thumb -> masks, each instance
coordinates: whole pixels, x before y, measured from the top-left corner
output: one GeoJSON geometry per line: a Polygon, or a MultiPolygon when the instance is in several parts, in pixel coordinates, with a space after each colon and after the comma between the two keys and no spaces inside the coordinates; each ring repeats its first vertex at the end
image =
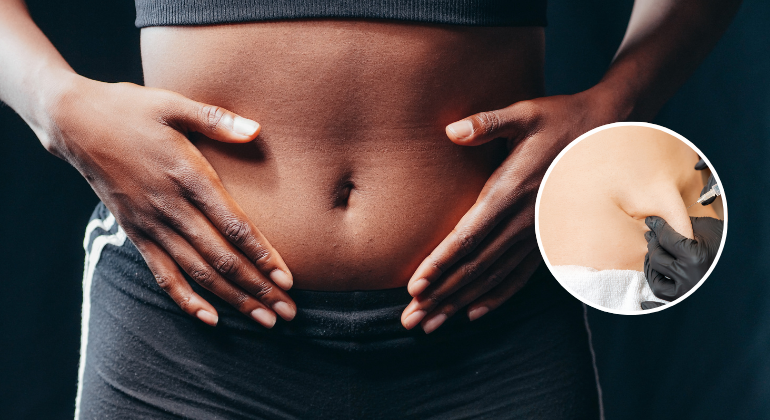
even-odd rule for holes
{"type": "Polygon", "coordinates": [[[691,217],[691,221],[693,226],[693,230],[696,239],[703,247],[707,249],[710,255],[715,256],[721,243],[724,229],[724,221],[709,217],[691,217]]]}
{"type": "Polygon", "coordinates": [[[446,127],[446,133],[450,140],[457,144],[467,146],[474,146],[483,144],[498,138],[512,139],[524,132],[529,124],[534,119],[531,111],[526,113],[523,104],[514,104],[504,109],[482,112],[453,123],[446,127]]]}
{"type": "Polygon", "coordinates": [[[197,102],[185,98],[178,105],[176,111],[168,118],[168,122],[173,124],[181,131],[190,132],[197,132],[215,140],[228,143],[242,143],[252,141],[260,131],[261,127],[257,122],[240,116],[221,107],[197,102]]]}
{"type": "Polygon", "coordinates": [[[663,218],[656,216],[649,216],[645,218],[645,223],[655,235],[661,248],[678,258],[683,256],[687,256],[689,252],[689,247],[693,241],[676,232],[663,218]]]}

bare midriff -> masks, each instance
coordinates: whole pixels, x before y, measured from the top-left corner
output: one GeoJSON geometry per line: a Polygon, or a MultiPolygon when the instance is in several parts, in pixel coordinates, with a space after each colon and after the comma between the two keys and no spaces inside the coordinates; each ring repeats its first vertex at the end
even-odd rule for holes
{"type": "Polygon", "coordinates": [[[316,290],[367,290],[405,286],[417,266],[447,235],[475,201],[486,181],[508,152],[502,139],[481,146],[465,147],[452,143],[445,134],[446,125],[478,112],[502,108],[521,100],[543,95],[543,28],[434,25],[389,21],[328,20],[300,20],[194,27],[158,27],[142,29],[141,38],[145,85],[175,91],[200,102],[217,105],[259,122],[263,128],[256,140],[248,144],[226,144],[202,138],[194,142],[220,176],[226,189],[281,255],[293,273],[296,288],[316,290]]]}

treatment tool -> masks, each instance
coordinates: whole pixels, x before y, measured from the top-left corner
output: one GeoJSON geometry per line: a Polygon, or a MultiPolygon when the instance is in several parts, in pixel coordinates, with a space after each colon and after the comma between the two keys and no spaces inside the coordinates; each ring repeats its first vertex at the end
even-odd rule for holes
{"type": "Polygon", "coordinates": [[[700,197],[695,203],[688,207],[688,209],[693,206],[693,205],[702,203],[712,198],[717,196],[721,196],[721,191],[718,184],[715,183],[710,190],[709,190],[700,197]]]}

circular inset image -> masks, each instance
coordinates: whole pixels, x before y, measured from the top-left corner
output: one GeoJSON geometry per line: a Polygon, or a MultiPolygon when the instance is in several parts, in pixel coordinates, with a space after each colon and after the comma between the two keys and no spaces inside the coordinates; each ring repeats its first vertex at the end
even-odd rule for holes
{"type": "Polygon", "coordinates": [[[648,123],[614,123],[594,129],[575,140],[559,154],[547,171],[538,193],[536,207],[536,230],[538,245],[548,267],[564,288],[587,305],[611,313],[628,315],[655,312],[676,304],[694,292],[709,275],[721,254],[726,236],[727,209],[721,181],[707,159],[690,141],[669,129],[648,123]]]}

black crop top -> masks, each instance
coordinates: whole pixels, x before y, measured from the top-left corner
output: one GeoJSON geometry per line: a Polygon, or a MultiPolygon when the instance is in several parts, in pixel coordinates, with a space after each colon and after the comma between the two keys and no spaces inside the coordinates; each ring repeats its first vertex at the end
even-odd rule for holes
{"type": "Polygon", "coordinates": [[[315,18],[357,18],[382,19],[479,26],[546,26],[546,0],[135,0],[137,16],[135,24],[139,27],[177,25],[198,25],[258,21],[315,18]]]}

